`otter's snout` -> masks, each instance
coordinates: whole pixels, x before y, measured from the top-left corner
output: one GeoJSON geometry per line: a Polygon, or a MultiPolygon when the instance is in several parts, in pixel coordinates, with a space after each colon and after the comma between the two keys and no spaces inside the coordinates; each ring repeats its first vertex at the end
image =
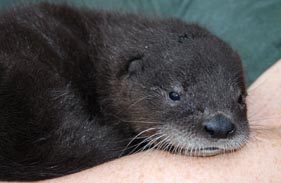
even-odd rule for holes
{"type": "Polygon", "coordinates": [[[227,138],[235,133],[236,129],[235,125],[232,123],[231,119],[230,119],[222,114],[218,114],[209,119],[202,124],[203,126],[204,132],[211,136],[212,138],[223,139],[227,138]]]}

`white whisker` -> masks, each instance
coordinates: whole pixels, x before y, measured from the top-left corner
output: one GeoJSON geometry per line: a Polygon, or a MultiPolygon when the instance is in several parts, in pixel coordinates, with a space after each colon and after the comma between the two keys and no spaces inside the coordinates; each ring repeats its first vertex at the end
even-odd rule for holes
{"type": "Polygon", "coordinates": [[[131,143],[135,140],[136,140],[136,138],[145,133],[152,130],[156,130],[156,128],[149,128],[145,130],[144,130],[139,133],[133,138],[132,139],[127,145],[124,149],[119,156],[120,158],[128,148],[131,143]]]}

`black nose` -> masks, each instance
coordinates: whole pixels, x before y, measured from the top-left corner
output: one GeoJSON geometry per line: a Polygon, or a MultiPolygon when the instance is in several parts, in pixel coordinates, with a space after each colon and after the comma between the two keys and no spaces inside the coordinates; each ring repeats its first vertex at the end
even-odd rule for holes
{"type": "Polygon", "coordinates": [[[217,114],[219,115],[216,115],[212,118],[205,122],[203,124],[204,131],[208,133],[212,138],[216,138],[221,139],[229,137],[229,136],[234,134],[236,130],[236,128],[235,126],[229,118],[221,114],[217,114]]]}

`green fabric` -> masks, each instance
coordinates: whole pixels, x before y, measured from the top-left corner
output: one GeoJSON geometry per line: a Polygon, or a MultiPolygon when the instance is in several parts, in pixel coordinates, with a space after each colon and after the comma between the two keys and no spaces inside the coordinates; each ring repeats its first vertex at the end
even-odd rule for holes
{"type": "MultiPolygon", "coordinates": [[[[188,22],[195,22],[207,28],[230,44],[241,55],[246,71],[246,76],[248,84],[252,83],[260,74],[281,57],[281,0],[81,0],[72,0],[73,3],[84,6],[91,7],[113,10],[137,12],[148,14],[163,16],[172,16],[180,18],[188,22]]],[[[0,7],[5,7],[23,0],[0,0],[0,7]]]]}

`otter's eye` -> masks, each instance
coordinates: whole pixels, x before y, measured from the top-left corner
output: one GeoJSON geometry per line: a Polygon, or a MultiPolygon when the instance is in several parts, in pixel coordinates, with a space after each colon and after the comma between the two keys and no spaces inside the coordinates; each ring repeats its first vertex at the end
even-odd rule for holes
{"type": "Polygon", "coordinates": [[[180,96],[179,93],[175,92],[176,91],[171,91],[169,94],[170,99],[174,101],[179,101],[180,100],[180,96]]]}

